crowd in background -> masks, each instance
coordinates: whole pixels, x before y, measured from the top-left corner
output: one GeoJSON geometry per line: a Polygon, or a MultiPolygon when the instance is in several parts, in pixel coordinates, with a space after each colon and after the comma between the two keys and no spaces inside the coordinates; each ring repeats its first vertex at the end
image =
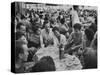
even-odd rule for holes
{"type": "Polygon", "coordinates": [[[34,61],[37,61],[37,63],[36,64],[32,69],[31,72],[46,71],[56,71],[55,66],[53,61],[52,58],[47,56],[48,57],[41,58],[40,62],[39,60],[38,62],[35,53],[39,50],[38,49],[50,46],[54,46],[59,48],[63,53],[63,54],[68,53],[68,54],[77,56],[80,60],[83,66],[83,69],[93,68],[97,68],[97,29],[97,12],[96,10],[80,9],[79,10],[79,6],[76,5],[71,8],[65,11],[66,10],[55,10],[52,12],[44,10],[40,10],[42,11],[31,9],[30,11],[28,8],[25,14],[17,13],[16,11],[16,14],[14,18],[15,32],[16,53],[15,54],[15,64],[16,72],[25,72],[25,70],[23,67],[22,63],[27,62],[34,61]],[[45,66],[45,67],[43,66],[44,64],[45,66]]]}

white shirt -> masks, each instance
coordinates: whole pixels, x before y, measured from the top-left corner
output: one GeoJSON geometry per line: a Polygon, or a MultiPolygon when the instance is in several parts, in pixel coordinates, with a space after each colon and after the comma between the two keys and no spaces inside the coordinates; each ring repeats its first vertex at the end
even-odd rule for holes
{"type": "Polygon", "coordinates": [[[80,23],[79,17],[77,11],[73,10],[71,11],[72,19],[72,26],[76,23],[80,23]]]}

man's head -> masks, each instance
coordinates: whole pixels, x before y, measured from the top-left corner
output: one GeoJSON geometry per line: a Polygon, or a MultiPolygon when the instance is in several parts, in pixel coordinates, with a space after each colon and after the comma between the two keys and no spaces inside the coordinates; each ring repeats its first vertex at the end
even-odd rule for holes
{"type": "Polygon", "coordinates": [[[73,27],[75,32],[77,32],[81,30],[81,24],[77,23],[76,24],[75,23],[73,27]]]}
{"type": "Polygon", "coordinates": [[[20,32],[18,32],[14,35],[16,35],[16,40],[20,40],[23,44],[27,44],[28,43],[24,34],[20,32]]]}
{"type": "Polygon", "coordinates": [[[60,36],[59,28],[57,27],[55,27],[51,30],[53,31],[55,36],[58,37],[60,36]]]}
{"type": "Polygon", "coordinates": [[[24,33],[26,33],[26,27],[23,23],[19,22],[21,23],[18,23],[16,28],[17,30],[18,31],[24,33]]]}
{"type": "Polygon", "coordinates": [[[73,9],[77,11],[78,11],[78,5],[73,5],[73,9]]]}
{"type": "Polygon", "coordinates": [[[44,23],[46,31],[48,31],[49,33],[50,29],[50,23],[51,22],[48,21],[44,22],[44,23]]]}

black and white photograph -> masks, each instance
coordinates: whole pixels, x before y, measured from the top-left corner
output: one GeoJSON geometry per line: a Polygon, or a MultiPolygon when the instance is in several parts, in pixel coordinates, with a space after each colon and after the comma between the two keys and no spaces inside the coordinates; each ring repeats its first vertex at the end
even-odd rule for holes
{"type": "Polygon", "coordinates": [[[11,65],[13,64],[12,72],[17,73],[43,72],[60,71],[76,70],[97,69],[98,67],[98,59],[97,61],[98,55],[98,8],[97,6],[76,5],[62,4],[42,3],[28,2],[13,2],[10,10],[15,12],[11,12],[11,25],[13,29],[12,30],[14,34],[11,36],[13,37],[11,41],[15,43],[13,44],[12,42],[12,46],[15,47],[11,49],[13,55],[10,57],[14,59],[10,60],[12,61],[11,65]],[[14,4],[14,8],[13,6],[14,4]]]}

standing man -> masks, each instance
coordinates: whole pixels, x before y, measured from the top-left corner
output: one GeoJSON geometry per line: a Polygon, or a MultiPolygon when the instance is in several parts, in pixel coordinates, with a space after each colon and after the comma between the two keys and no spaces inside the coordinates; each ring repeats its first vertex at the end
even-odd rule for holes
{"type": "Polygon", "coordinates": [[[72,24],[72,26],[77,23],[81,23],[80,22],[78,14],[79,9],[77,5],[74,5],[71,11],[72,24]]]}

